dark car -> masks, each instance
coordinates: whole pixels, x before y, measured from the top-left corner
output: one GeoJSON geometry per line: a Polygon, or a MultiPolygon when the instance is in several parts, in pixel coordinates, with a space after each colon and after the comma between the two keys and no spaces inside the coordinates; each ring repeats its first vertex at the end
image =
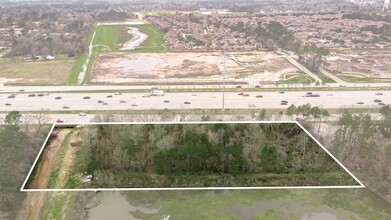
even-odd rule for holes
{"type": "Polygon", "coordinates": [[[98,103],[103,103],[103,101],[102,100],[98,100],[98,103]]]}
{"type": "Polygon", "coordinates": [[[385,103],[381,102],[379,102],[378,105],[381,106],[385,106],[385,103]]]}
{"type": "Polygon", "coordinates": [[[286,93],[283,91],[278,92],[281,94],[282,94],[286,93]]]}
{"type": "Polygon", "coordinates": [[[187,101],[185,101],[184,104],[191,104],[191,102],[187,101]]]}
{"type": "Polygon", "coordinates": [[[168,100],[164,100],[164,103],[170,103],[170,101],[168,100]]]}
{"type": "Polygon", "coordinates": [[[236,86],[236,88],[242,88],[242,86],[238,85],[240,86],[236,86]]]}
{"type": "Polygon", "coordinates": [[[62,97],[58,96],[59,97],[55,97],[55,99],[62,99],[62,97]]]}
{"type": "Polygon", "coordinates": [[[29,94],[28,97],[35,97],[37,95],[33,94],[29,94]]]}
{"type": "Polygon", "coordinates": [[[84,99],[90,99],[90,97],[89,96],[85,96],[85,97],[82,98],[84,99]]]}
{"type": "Polygon", "coordinates": [[[9,95],[11,96],[8,96],[8,98],[15,98],[17,96],[13,95],[9,95]]]}
{"type": "Polygon", "coordinates": [[[69,109],[71,107],[65,106],[63,106],[63,109],[69,109]]]}
{"type": "Polygon", "coordinates": [[[5,106],[11,106],[13,104],[7,103],[6,102],[5,106]]]}
{"type": "Polygon", "coordinates": [[[56,122],[59,123],[63,123],[64,121],[60,119],[57,119],[56,122]]]}
{"type": "Polygon", "coordinates": [[[261,95],[257,95],[256,98],[263,98],[263,96],[261,95]]]}
{"type": "Polygon", "coordinates": [[[357,104],[364,104],[364,102],[357,102],[357,104]]]}
{"type": "Polygon", "coordinates": [[[41,97],[45,96],[43,95],[45,94],[39,94],[36,96],[41,97]]]}
{"type": "Polygon", "coordinates": [[[107,98],[112,98],[113,96],[112,95],[108,95],[107,98]]]}
{"type": "Polygon", "coordinates": [[[376,99],[373,101],[379,103],[382,102],[381,100],[377,99],[376,99]]]}

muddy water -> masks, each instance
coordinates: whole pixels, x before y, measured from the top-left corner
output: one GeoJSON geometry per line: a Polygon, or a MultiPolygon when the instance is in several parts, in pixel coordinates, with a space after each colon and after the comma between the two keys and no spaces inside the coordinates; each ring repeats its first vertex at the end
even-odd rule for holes
{"type": "Polygon", "coordinates": [[[110,65],[115,68],[120,68],[124,71],[121,72],[126,72],[126,73],[130,72],[149,71],[154,71],[156,66],[156,65],[160,64],[164,62],[164,60],[160,58],[149,56],[142,56],[131,59],[123,59],[117,63],[115,64],[110,65]]]}
{"type": "Polygon", "coordinates": [[[98,206],[90,209],[88,215],[88,220],[105,220],[109,219],[124,220],[130,220],[137,219],[130,213],[137,211],[148,214],[158,213],[159,209],[154,209],[131,205],[119,191],[113,192],[101,192],[97,195],[100,202],[98,206]]]}
{"type": "Polygon", "coordinates": [[[273,212],[281,214],[282,219],[286,220],[291,219],[292,215],[296,217],[301,220],[349,220],[352,216],[356,219],[362,219],[356,214],[346,210],[340,209],[333,209],[327,206],[316,206],[300,204],[294,201],[279,199],[276,200],[273,199],[269,200],[264,200],[256,202],[249,206],[241,204],[236,204],[228,206],[218,209],[232,216],[237,217],[241,219],[247,220],[253,219],[257,214],[272,210],[273,212]]]}

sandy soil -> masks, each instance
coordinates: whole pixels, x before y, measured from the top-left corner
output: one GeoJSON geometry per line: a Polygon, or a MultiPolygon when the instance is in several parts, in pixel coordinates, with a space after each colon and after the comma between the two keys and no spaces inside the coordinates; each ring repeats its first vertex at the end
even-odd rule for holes
{"type": "Polygon", "coordinates": [[[352,72],[360,74],[364,74],[369,77],[376,76],[382,78],[391,78],[391,68],[390,70],[391,62],[391,50],[381,50],[359,51],[349,50],[347,51],[338,51],[334,52],[329,56],[327,58],[327,63],[331,65],[327,68],[333,71],[339,71],[344,73],[348,72],[352,72]]]}
{"type": "Polygon", "coordinates": [[[148,35],[145,34],[141,32],[136,28],[134,28],[130,27],[128,31],[129,34],[133,36],[130,40],[125,43],[124,44],[122,48],[119,49],[121,50],[132,50],[136,48],[148,38],[148,35]]]}
{"type": "MultiPolygon", "coordinates": [[[[141,79],[147,80],[148,79],[169,79],[173,82],[186,79],[188,81],[194,80],[195,82],[201,80],[209,81],[214,78],[221,80],[224,69],[224,59],[221,53],[147,53],[139,54],[118,53],[114,54],[101,54],[97,59],[93,70],[91,74],[91,82],[99,84],[104,83],[131,83],[139,81],[141,79]]],[[[226,79],[230,80],[235,80],[250,83],[262,81],[273,82],[279,81],[285,73],[296,73],[298,70],[287,61],[274,53],[266,52],[258,52],[254,53],[233,53],[227,54],[225,63],[226,73],[226,79]]]]}

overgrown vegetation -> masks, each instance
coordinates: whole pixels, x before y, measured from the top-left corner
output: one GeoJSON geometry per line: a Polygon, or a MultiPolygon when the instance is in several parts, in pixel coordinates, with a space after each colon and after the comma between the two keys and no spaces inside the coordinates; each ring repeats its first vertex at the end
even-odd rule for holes
{"type": "Polygon", "coordinates": [[[84,133],[83,143],[78,154],[76,172],[92,174],[94,178],[91,182],[85,183],[78,181],[78,187],[152,187],[195,186],[244,186],[291,185],[354,185],[355,181],[305,133],[295,124],[201,124],[197,125],[169,124],[150,124],[146,125],[102,125],[88,126],[84,133]]]}
{"type": "Polygon", "coordinates": [[[26,194],[19,191],[24,180],[46,135],[49,127],[33,126],[21,125],[20,123],[21,113],[14,111],[7,115],[4,121],[4,125],[0,126],[0,162],[0,212],[6,213],[6,216],[1,216],[1,218],[10,219],[15,219],[17,212],[20,208],[22,203],[26,196],[26,194]]]}

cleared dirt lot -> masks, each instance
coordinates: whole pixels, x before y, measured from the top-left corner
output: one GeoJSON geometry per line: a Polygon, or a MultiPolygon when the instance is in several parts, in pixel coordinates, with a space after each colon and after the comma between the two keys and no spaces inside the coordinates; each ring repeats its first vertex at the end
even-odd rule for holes
{"type": "Polygon", "coordinates": [[[369,51],[361,50],[346,50],[344,51],[340,50],[332,53],[327,59],[327,63],[330,64],[328,68],[329,70],[344,73],[348,73],[361,74],[367,77],[372,77],[382,79],[391,79],[391,50],[367,50],[369,51]]]}
{"type": "MultiPolygon", "coordinates": [[[[206,82],[221,81],[224,68],[224,59],[222,53],[145,53],[141,54],[127,53],[117,53],[113,54],[102,54],[98,56],[91,74],[91,83],[99,84],[108,83],[132,83],[149,82],[154,79],[156,80],[169,79],[171,83],[184,80],[196,82],[202,80],[206,82]]],[[[284,58],[269,52],[259,52],[255,53],[229,53],[226,57],[226,74],[227,80],[237,81],[247,83],[272,83],[280,80],[284,74],[291,73],[296,73],[298,70],[294,67],[284,58]]]]}

